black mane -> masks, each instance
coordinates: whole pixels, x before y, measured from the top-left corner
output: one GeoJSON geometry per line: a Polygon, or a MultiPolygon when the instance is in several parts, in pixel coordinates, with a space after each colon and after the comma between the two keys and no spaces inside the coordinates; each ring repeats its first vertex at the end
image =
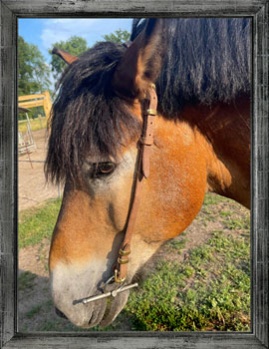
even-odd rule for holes
{"type": "MultiPolygon", "coordinates": [[[[218,101],[229,102],[241,94],[249,94],[251,89],[250,82],[251,65],[250,60],[251,20],[247,18],[194,18],[190,19],[166,19],[166,50],[167,54],[157,83],[160,105],[160,111],[167,116],[175,117],[186,104],[200,103],[210,105],[218,101]]],[[[146,24],[146,20],[136,19],[133,23],[131,41],[139,34],[146,24]]]]}
{"type": "MultiPolygon", "coordinates": [[[[135,117],[128,112],[126,105],[113,91],[111,84],[113,74],[126,49],[125,45],[104,42],[97,45],[85,53],[75,62],[68,67],[60,80],[58,96],[53,106],[51,124],[51,132],[45,168],[47,177],[58,182],[66,179],[67,175],[74,178],[78,173],[86,154],[99,154],[116,157],[119,144],[124,144],[126,140],[139,136],[140,126],[135,117]]],[[[166,19],[166,56],[157,83],[157,89],[159,97],[159,111],[168,118],[180,118],[180,111],[188,103],[200,103],[209,105],[219,101],[229,102],[241,94],[250,94],[250,19],[233,18],[235,19],[166,19]]],[[[135,38],[145,25],[146,21],[134,20],[131,41],[135,38]]]]}

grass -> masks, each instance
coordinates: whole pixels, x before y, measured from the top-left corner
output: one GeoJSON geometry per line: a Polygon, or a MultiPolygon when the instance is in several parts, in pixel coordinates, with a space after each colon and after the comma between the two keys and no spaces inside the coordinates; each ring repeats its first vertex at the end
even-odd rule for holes
{"type": "Polygon", "coordinates": [[[36,278],[36,275],[28,271],[25,271],[20,274],[18,278],[19,291],[25,291],[33,289],[34,285],[34,282],[36,278]]]}
{"type": "MultiPolygon", "coordinates": [[[[208,242],[194,248],[188,252],[187,256],[182,262],[178,262],[176,258],[168,261],[164,259],[157,264],[156,268],[138,290],[131,294],[126,309],[132,316],[132,320],[135,325],[136,330],[165,331],[250,331],[250,244],[249,233],[250,227],[249,212],[232,201],[213,195],[207,195],[202,209],[197,219],[202,225],[206,226],[215,222],[221,225],[222,230],[212,230],[208,242]]],[[[180,255],[188,238],[188,234],[183,234],[183,239],[170,241],[165,247],[164,254],[169,254],[173,251],[180,255]]]]}
{"type": "Polygon", "coordinates": [[[139,290],[132,294],[126,308],[132,315],[136,330],[161,331],[196,331],[200,330],[239,331],[250,331],[250,279],[249,244],[246,237],[228,237],[222,232],[213,232],[207,244],[193,249],[189,254],[188,259],[181,263],[174,261],[168,262],[164,260],[158,263],[156,270],[141,286],[139,290]]]}
{"type": "MultiPolygon", "coordinates": [[[[178,260],[188,242],[188,233],[184,233],[164,246],[162,258],[136,291],[132,291],[126,306],[117,319],[106,330],[116,330],[127,329],[147,331],[250,331],[250,242],[249,237],[250,223],[249,212],[234,202],[215,195],[207,195],[202,209],[197,218],[198,224],[205,229],[210,229],[209,239],[200,245],[188,250],[185,258],[179,262],[178,260]]],[[[46,237],[50,237],[60,208],[60,200],[51,200],[44,207],[28,210],[20,214],[19,231],[20,248],[39,243],[46,237]]],[[[48,317],[40,325],[38,330],[67,331],[78,330],[67,321],[59,318],[54,321],[48,317]]],[[[19,280],[20,290],[25,291],[34,282],[30,273],[19,280]]],[[[41,308],[37,305],[29,311],[26,317],[34,320],[36,316],[40,316],[41,308]]]]}
{"type": "Polygon", "coordinates": [[[41,312],[42,312],[42,305],[38,304],[39,305],[34,306],[31,310],[26,313],[26,317],[29,319],[31,319],[35,317],[35,316],[41,312]]]}
{"type": "MultiPolygon", "coordinates": [[[[30,118],[31,131],[35,131],[39,130],[44,129],[47,127],[47,119],[46,121],[45,117],[37,117],[39,118],[32,119],[30,118]]],[[[20,122],[18,125],[18,131],[22,133],[28,132],[27,131],[27,123],[25,119],[25,122],[20,122]]]]}
{"type": "Polygon", "coordinates": [[[19,248],[22,248],[40,243],[44,238],[50,238],[56,222],[60,207],[61,203],[61,199],[54,199],[46,202],[46,204],[40,207],[28,209],[24,211],[20,212],[19,219],[19,248]]]}

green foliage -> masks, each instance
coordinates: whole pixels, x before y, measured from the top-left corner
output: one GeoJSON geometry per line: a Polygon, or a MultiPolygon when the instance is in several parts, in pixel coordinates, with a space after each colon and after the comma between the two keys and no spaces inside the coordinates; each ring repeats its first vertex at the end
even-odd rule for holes
{"type": "MultiPolygon", "coordinates": [[[[50,55],[54,46],[65,51],[71,54],[72,55],[78,56],[84,52],[88,49],[86,40],[84,38],[76,36],[72,36],[67,40],[65,41],[55,42],[52,46],[51,50],[49,50],[50,55]]],[[[60,75],[64,70],[66,66],[66,64],[61,58],[56,55],[52,55],[51,62],[52,67],[53,75],[55,79],[58,79],[60,75]]]]}
{"type": "Polygon", "coordinates": [[[117,30],[113,33],[106,35],[103,36],[103,38],[107,41],[117,43],[123,43],[129,40],[130,40],[130,34],[127,30],[123,30],[119,29],[120,30],[117,30]]]}
{"type": "Polygon", "coordinates": [[[18,91],[19,95],[27,95],[31,94],[40,93],[45,90],[49,90],[50,85],[50,81],[49,77],[50,73],[50,70],[37,46],[32,44],[27,43],[20,35],[18,41],[18,66],[19,70],[18,79],[18,91]]]}
{"type": "Polygon", "coordinates": [[[57,218],[59,212],[61,201],[60,199],[47,201],[44,206],[38,208],[30,209],[20,213],[19,222],[19,247],[21,248],[41,242],[43,238],[50,238],[52,234],[57,218]]]}

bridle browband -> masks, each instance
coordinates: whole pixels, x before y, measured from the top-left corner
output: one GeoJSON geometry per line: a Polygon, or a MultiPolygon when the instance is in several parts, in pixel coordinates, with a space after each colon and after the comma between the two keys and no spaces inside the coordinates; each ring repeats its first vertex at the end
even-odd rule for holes
{"type": "Polygon", "coordinates": [[[116,290],[98,295],[81,299],[80,301],[85,304],[92,301],[110,296],[115,297],[118,293],[138,286],[137,283],[124,286],[127,275],[129,259],[131,252],[131,241],[133,233],[140,201],[140,195],[143,184],[143,180],[148,178],[150,170],[150,157],[151,147],[153,143],[153,137],[155,116],[157,115],[157,106],[158,102],[155,85],[150,83],[145,100],[142,103],[142,107],[145,105],[142,112],[143,125],[142,126],[142,132],[138,144],[138,149],[137,160],[134,179],[132,195],[128,214],[124,230],[125,232],[124,238],[118,253],[116,264],[114,270],[114,275],[110,277],[106,284],[116,283],[120,286],[116,290]]]}

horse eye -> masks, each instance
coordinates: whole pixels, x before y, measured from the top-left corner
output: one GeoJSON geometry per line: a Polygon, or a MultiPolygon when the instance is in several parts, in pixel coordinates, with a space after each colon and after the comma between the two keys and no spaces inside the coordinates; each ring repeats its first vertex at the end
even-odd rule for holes
{"type": "Polygon", "coordinates": [[[116,166],[116,164],[112,162],[100,162],[102,163],[98,163],[94,164],[94,176],[92,177],[97,177],[106,176],[112,173],[114,170],[116,166]]]}

